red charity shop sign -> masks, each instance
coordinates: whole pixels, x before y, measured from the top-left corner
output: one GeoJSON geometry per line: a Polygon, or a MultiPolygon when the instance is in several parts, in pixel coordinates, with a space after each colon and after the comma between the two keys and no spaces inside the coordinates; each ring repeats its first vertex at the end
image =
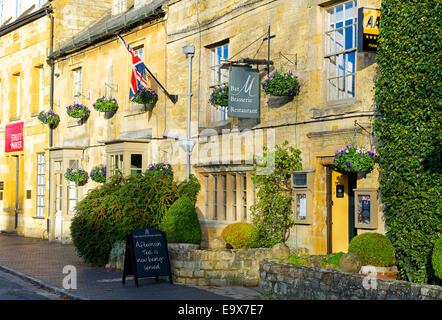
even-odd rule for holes
{"type": "Polygon", "coordinates": [[[23,122],[18,122],[20,123],[17,123],[6,125],[5,136],[5,152],[7,152],[22,151],[23,149],[23,122]]]}

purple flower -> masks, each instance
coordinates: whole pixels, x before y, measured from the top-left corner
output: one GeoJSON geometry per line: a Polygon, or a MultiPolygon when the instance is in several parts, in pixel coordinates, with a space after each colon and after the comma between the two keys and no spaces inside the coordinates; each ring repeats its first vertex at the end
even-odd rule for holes
{"type": "Polygon", "coordinates": [[[349,167],[350,167],[350,162],[346,162],[346,166],[349,167]]]}

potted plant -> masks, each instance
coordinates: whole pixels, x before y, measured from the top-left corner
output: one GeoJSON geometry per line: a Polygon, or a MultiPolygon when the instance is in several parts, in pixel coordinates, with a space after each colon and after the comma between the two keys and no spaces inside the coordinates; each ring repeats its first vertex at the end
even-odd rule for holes
{"type": "Polygon", "coordinates": [[[138,90],[134,97],[131,102],[133,102],[146,105],[145,106],[146,110],[151,111],[156,103],[158,99],[158,95],[154,90],[149,88],[143,87],[142,89],[138,90]]]}
{"type": "Polygon", "coordinates": [[[349,245],[348,252],[356,255],[360,258],[362,266],[359,273],[365,275],[371,275],[377,278],[388,279],[396,279],[398,273],[398,269],[395,265],[396,261],[394,248],[388,237],[382,234],[371,232],[358,235],[352,239],[349,245]]]}
{"type": "Polygon", "coordinates": [[[67,168],[67,169],[64,175],[65,179],[69,181],[72,181],[79,185],[82,185],[86,183],[88,179],[88,173],[84,170],[80,168],[77,169],[73,168],[67,168]]]}
{"type": "Polygon", "coordinates": [[[210,104],[215,107],[227,107],[228,105],[228,95],[229,91],[228,86],[227,84],[222,84],[222,85],[214,87],[210,96],[209,101],[210,104]]]}
{"type": "Polygon", "coordinates": [[[90,114],[90,110],[85,106],[81,104],[73,104],[66,107],[66,108],[68,115],[74,118],[80,119],[82,122],[86,120],[89,116],[90,114]]]}
{"type": "Polygon", "coordinates": [[[262,84],[262,88],[266,93],[270,95],[268,101],[268,105],[271,107],[280,106],[292,100],[294,96],[298,96],[300,89],[300,85],[298,79],[298,77],[294,75],[292,69],[287,72],[279,72],[277,71],[271,74],[262,84]]]}
{"type": "Polygon", "coordinates": [[[375,162],[375,153],[373,149],[369,151],[364,147],[359,147],[351,144],[346,146],[340,150],[336,150],[334,158],[334,170],[344,173],[355,172],[360,172],[367,173],[371,172],[374,166],[375,162]]]}
{"type": "Polygon", "coordinates": [[[93,168],[90,173],[90,176],[93,181],[100,183],[105,183],[106,181],[106,166],[104,165],[100,165],[93,168]]]}
{"type": "Polygon", "coordinates": [[[104,112],[107,119],[114,115],[118,108],[117,102],[115,98],[102,96],[101,98],[97,98],[96,102],[93,105],[94,109],[100,112],[104,112]]]}
{"type": "Polygon", "coordinates": [[[60,121],[60,116],[52,111],[41,111],[38,116],[39,121],[44,124],[49,124],[49,126],[53,129],[57,127],[60,121]]]}

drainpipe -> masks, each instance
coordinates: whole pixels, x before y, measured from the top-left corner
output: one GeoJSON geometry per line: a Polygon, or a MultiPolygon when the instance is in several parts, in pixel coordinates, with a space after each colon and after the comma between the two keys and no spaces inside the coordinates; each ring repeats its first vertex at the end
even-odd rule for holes
{"type": "MultiPolygon", "coordinates": [[[[51,22],[50,31],[50,44],[49,57],[46,62],[50,65],[51,74],[50,77],[50,111],[53,111],[53,107],[54,85],[54,67],[55,63],[52,57],[53,51],[54,26],[54,18],[47,9],[45,12],[48,17],[49,17],[51,22]]],[[[49,149],[49,180],[48,213],[49,217],[47,221],[47,227],[48,241],[50,238],[50,232],[51,210],[51,153],[49,149]]],[[[53,129],[49,125],[49,148],[53,147],[53,129]]]]}
{"type": "Polygon", "coordinates": [[[192,75],[191,72],[192,62],[192,58],[194,54],[194,45],[189,45],[184,47],[183,48],[183,53],[187,54],[188,60],[188,82],[187,105],[187,127],[186,156],[187,160],[186,169],[186,181],[189,181],[190,171],[190,157],[193,147],[193,145],[190,140],[190,136],[191,132],[190,128],[191,122],[191,99],[192,95],[191,86],[192,75]]]}

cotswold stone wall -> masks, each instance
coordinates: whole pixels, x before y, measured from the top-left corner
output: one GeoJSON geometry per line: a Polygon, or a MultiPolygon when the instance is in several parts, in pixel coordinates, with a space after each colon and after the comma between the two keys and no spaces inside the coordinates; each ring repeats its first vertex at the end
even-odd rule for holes
{"type": "Polygon", "coordinates": [[[169,248],[169,252],[171,263],[171,268],[175,282],[184,284],[206,286],[204,285],[221,286],[259,286],[259,264],[263,260],[271,257],[271,249],[236,249],[208,250],[178,250],[169,248]]]}
{"type": "Polygon", "coordinates": [[[270,299],[331,300],[428,300],[442,300],[442,287],[436,286],[416,284],[403,281],[378,279],[355,274],[346,273],[335,270],[323,269],[301,266],[273,259],[266,259],[261,262],[260,267],[260,291],[263,296],[270,299]]]}

